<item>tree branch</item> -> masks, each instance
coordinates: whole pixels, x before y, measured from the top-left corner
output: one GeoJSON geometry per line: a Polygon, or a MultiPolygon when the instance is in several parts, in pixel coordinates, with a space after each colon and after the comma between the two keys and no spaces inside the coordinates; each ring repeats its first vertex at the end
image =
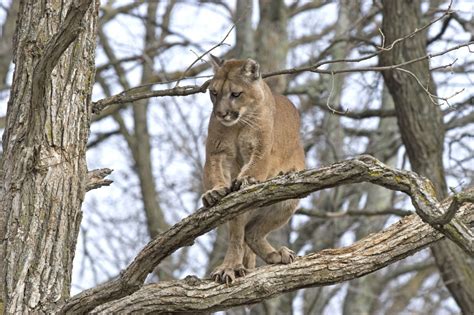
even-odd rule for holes
{"type": "MultiPolygon", "coordinates": [[[[246,188],[240,191],[232,193],[225,197],[216,205],[208,209],[202,208],[159,235],[147,244],[128,267],[121,274],[119,278],[112,280],[92,289],[86,290],[70,299],[63,308],[62,312],[84,313],[90,311],[96,307],[107,302],[124,297],[140,289],[146,277],[162,260],[181,247],[191,245],[195,238],[205,233],[223,223],[251,209],[270,205],[283,200],[305,197],[312,192],[345,184],[368,182],[382,186],[389,189],[402,191],[410,195],[415,208],[438,213],[443,213],[445,208],[437,203],[429,181],[411,172],[392,169],[370,156],[360,156],[360,157],[340,162],[324,168],[305,170],[300,172],[287,174],[246,188]]],[[[438,229],[450,237],[453,231],[463,231],[456,228],[464,225],[457,217],[438,229]]],[[[456,235],[455,239],[460,246],[463,239],[456,235]]],[[[276,272],[280,266],[271,267],[276,272]]],[[[471,207],[468,214],[472,214],[471,207]]]]}
{"type": "MultiPolygon", "coordinates": [[[[337,70],[320,69],[321,66],[334,63],[353,62],[359,62],[370,58],[364,57],[354,59],[347,59],[323,61],[311,66],[287,69],[263,74],[261,78],[268,78],[273,76],[289,74],[295,74],[305,72],[310,72],[322,74],[329,74],[333,75],[342,73],[365,72],[377,72],[389,70],[403,69],[404,66],[443,55],[449,52],[474,44],[472,41],[467,43],[458,45],[437,53],[428,54],[405,62],[388,66],[375,66],[348,68],[337,70]]],[[[176,86],[170,89],[144,92],[139,92],[131,93],[132,91],[142,89],[141,85],[132,89],[124,91],[116,95],[102,99],[93,103],[93,113],[98,114],[106,107],[112,105],[125,103],[147,98],[167,96],[184,96],[206,92],[208,86],[210,81],[208,80],[201,85],[181,86],[176,86]]],[[[378,52],[369,56],[371,58],[377,56],[378,52]]]]}
{"type": "MultiPolygon", "coordinates": [[[[210,81],[209,80],[200,86],[177,86],[173,88],[169,89],[154,91],[148,91],[139,93],[135,93],[129,94],[130,90],[124,91],[119,94],[105,98],[93,103],[92,112],[96,114],[100,113],[104,108],[110,105],[115,104],[119,104],[131,102],[139,100],[153,97],[172,96],[184,96],[199,93],[203,93],[206,91],[210,81]]],[[[137,89],[135,88],[131,90],[137,89]]]]}
{"type": "Polygon", "coordinates": [[[99,188],[103,186],[108,186],[114,182],[111,180],[105,179],[105,177],[111,174],[113,170],[106,168],[102,168],[104,169],[99,169],[93,170],[88,172],[87,177],[86,191],[90,191],[90,190],[99,188]]]}
{"type": "MultiPolygon", "coordinates": [[[[328,249],[299,258],[293,263],[289,265],[275,265],[261,267],[243,278],[239,278],[233,283],[229,285],[223,285],[207,280],[202,280],[192,276],[187,276],[184,280],[163,282],[155,284],[147,285],[133,294],[116,301],[105,304],[93,310],[94,313],[108,314],[113,313],[154,312],[152,313],[218,311],[237,306],[257,303],[283,293],[311,286],[324,286],[354,279],[375,271],[404,258],[426,247],[430,244],[440,239],[444,236],[426,224],[415,214],[404,218],[383,231],[369,236],[347,247],[338,249],[328,249]]],[[[463,209],[458,218],[473,221],[474,204],[463,209]]],[[[445,202],[441,207],[446,208],[450,202],[445,202]]]]}
{"type": "Polygon", "coordinates": [[[378,210],[356,209],[352,210],[352,209],[335,212],[328,212],[315,210],[301,209],[303,208],[297,210],[296,214],[306,215],[312,217],[324,219],[331,219],[343,217],[348,217],[369,216],[367,217],[375,216],[390,215],[394,215],[402,217],[410,215],[415,212],[407,210],[401,209],[388,209],[378,210]]]}
{"type": "MultiPolygon", "coordinates": [[[[237,306],[257,303],[283,293],[311,286],[325,286],[361,277],[402,259],[441,239],[443,235],[422,222],[418,216],[412,215],[401,220],[385,230],[376,234],[371,235],[345,248],[325,250],[299,258],[293,263],[289,265],[280,265],[266,266],[259,268],[244,278],[239,278],[233,283],[227,286],[189,276],[183,280],[162,282],[145,286],[133,294],[122,299],[105,304],[95,309],[93,313],[131,313],[135,311],[159,313],[166,312],[218,311],[237,306]]],[[[459,217],[471,222],[474,218],[473,214],[474,206],[472,205],[463,209],[459,217]]],[[[449,201],[442,203],[443,208],[448,207],[449,201]]]]}

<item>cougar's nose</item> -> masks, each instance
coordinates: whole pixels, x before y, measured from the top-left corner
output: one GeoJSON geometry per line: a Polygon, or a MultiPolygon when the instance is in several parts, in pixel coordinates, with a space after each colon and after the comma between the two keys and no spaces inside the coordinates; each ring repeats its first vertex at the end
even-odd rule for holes
{"type": "Polygon", "coordinates": [[[218,116],[220,118],[225,118],[228,114],[229,116],[229,112],[228,111],[224,111],[218,110],[215,112],[216,116],[218,116]]]}

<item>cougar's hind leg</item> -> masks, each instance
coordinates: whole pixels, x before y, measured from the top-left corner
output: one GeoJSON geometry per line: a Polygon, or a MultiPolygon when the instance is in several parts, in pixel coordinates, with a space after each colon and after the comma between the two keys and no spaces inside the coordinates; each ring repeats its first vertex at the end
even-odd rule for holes
{"type": "Polygon", "coordinates": [[[246,269],[251,270],[249,269],[254,269],[256,265],[256,255],[250,247],[246,244],[245,245],[243,261],[243,264],[246,269]]]}
{"type": "Polygon", "coordinates": [[[235,278],[244,276],[246,273],[246,269],[243,264],[244,251],[246,246],[244,240],[245,225],[247,221],[248,214],[243,214],[228,222],[228,227],[229,237],[227,245],[227,251],[223,263],[213,270],[211,276],[216,282],[225,283],[229,283],[234,282],[235,278]]]}
{"type": "Polygon", "coordinates": [[[261,258],[268,264],[290,264],[295,258],[295,253],[286,247],[281,247],[278,251],[266,240],[266,236],[272,231],[277,229],[286,224],[294,212],[298,203],[298,200],[287,200],[271,206],[256,210],[254,215],[249,220],[245,228],[245,241],[250,248],[261,258]]]}

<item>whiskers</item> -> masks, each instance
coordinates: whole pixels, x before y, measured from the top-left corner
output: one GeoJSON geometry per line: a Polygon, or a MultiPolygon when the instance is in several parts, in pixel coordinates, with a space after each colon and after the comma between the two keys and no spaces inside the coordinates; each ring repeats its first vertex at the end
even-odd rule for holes
{"type": "Polygon", "coordinates": [[[256,116],[258,115],[250,114],[249,114],[245,113],[247,114],[242,115],[239,120],[239,123],[241,123],[253,130],[258,130],[259,128],[259,123],[260,117],[256,116]]]}

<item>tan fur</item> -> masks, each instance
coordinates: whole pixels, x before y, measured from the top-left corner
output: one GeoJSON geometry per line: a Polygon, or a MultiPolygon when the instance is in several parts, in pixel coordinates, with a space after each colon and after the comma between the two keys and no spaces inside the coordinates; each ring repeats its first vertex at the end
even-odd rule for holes
{"type": "MultiPolygon", "coordinates": [[[[209,86],[213,108],[209,123],[208,136],[206,144],[206,160],[204,170],[204,187],[207,191],[203,196],[203,205],[212,206],[231,191],[275,176],[282,173],[304,169],[304,154],[299,135],[300,121],[298,112],[292,103],[284,96],[274,95],[268,86],[260,77],[259,66],[254,60],[230,60],[223,62],[213,56],[214,76],[209,86]]],[[[294,253],[286,247],[276,250],[265,240],[268,233],[279,228],[287,222],[296,208],[297,200],[288,200],[271,206],[253,210],[230,221],[228,249],[224,261],[211,275],[217,282],[231,282],[237,277],[245,275],[246,270],[255,266],[255,253],[268,263],[291,263],[294,259],[294,253]]]]}

